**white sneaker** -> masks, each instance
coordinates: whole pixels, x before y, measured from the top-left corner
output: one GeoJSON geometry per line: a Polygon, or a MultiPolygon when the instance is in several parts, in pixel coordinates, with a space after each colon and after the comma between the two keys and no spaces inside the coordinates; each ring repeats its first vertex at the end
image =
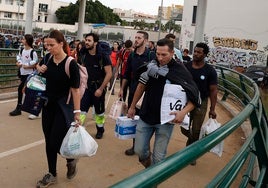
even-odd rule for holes
{"type": "Polygon", "coordinates": [[[27,117],[32,120],[42,118],[40,116],[36,116],[32,114],[31,114],[27,117]]]}

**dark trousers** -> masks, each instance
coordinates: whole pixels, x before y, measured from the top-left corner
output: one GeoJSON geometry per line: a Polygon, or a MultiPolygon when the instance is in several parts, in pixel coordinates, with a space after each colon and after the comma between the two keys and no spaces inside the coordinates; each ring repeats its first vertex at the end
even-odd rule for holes
{"type": "MultiPolygon", "coordinates": [[[[128,81],[127,84],[123,91],[123,101],[126,101],[127,93],[130,87],[130,83],[128,81]]],[[[121,88],[122,84],[123,79],[121,75],[120,80],[120,86],[121,88]]]]}
{"type": "MultiPolygon", "coordinates": [[[[45,137],[46,149],[47,160],[48,164],[49,172],[55,176],[56,176],[57,156],[58,152],[59,153],[62,142],[69,128],[69,127],[66,123],[66,121],[63,113],[59,105],[56,101],[52,102],[53,101],[49,101],[47,105],[48,106],[43,107],[42,118],[42,124],[43,132],[45,137]]],[[[72,159],[68,159],[67,162],[74,160],[72,159]]]]}
{"type": "Polygon", "coordinates": [[[203,101],[202,99],[202,103],[200,108],[196,108],[190,112],[190,125],[189,130],[187,130],[181,127],[181,131],[184,135],[188,137],[188,139],[186,145],[187,146],[193,143],[198,140],[199,140],[199,136],[202,124],[203,124],[206,115],[207,109],[207,105],[208,99],[204,99],[203,101]]]}
{"type": "Polygon", "coordinates": [[[29,75],[21,75],[20,77],[20,81],[21,81],[18,87],[18,99],[17,104],[20,105],[22,104],[23,92],[22,91],[25,85],[27,79],[29,75]]]}
{"type": "Polygon", "coordinates": [[[96,97],[94,93],[99,88],[100,84],[101,83],[92,83],[90,86],[89,84],[87,89],[86,89],[82,99],[81,100],[81,107],[80,105],[81,111],[89,112],[88,111],[91,106],[94,106],[95,112],[97,114],[101,114],[105,112],[105,97],[106,91],[105,89],[100,97],[96,97]]]}

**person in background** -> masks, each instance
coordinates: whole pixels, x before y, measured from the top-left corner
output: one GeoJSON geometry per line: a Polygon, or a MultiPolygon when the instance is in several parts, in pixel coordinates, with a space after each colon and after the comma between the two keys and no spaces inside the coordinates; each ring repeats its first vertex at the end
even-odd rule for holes
{"type": "Polygon", "coordinates": [[[42,39],[42,47],[41,54],[41,58],[45,57],[47,53],[49,53],[46,47],[46,45],[47,35],[45,35],[42,39]]]}
{"type": "MultiPolygon", "coordinates": [[[[173,57],[177,62],[181,62],[182,64],[183,61],[182,54],[180,50],[175,47],[174,46],[174,50],[175,54],[174,52],[174,57],[173,57]]],[[[172,41],[173,41],[174,45],[175,44],[176,36],[174,34],[170,33],[168,34],[164,37],[172,41]]]]}
{"type": "Polygon", "coordinates": [[[177,63],[173,58],[174,52],[174,44],[171,40],[164,38],[157,41],[156,52],[157,60],[149,63],[147,71],[142,73],[130,107],[128,111],[128,117],[133,118],[136,110],[135,107],[144,92],[145,92],[142,105],[139,113],[140,117],[136,127],[135,144],[134,148],[139,157],[139,162],[146,168],[161,161],[165,158],[169,141],[173,131],[174,124],[181,123],[187,113],[194,109],[195,106],[199,106],[201,101],[199,99],[199,92],[197,87],[193,80],[191,75],[182,64],[177,63]],[[161,103],[166,83],[170,83],[176,85],[180,85],[186,93],[188,100],[184,108],[173,111],[170,114],[174,115],[174,119],[170,122],[161,124],[161,103]],[[152,138],[154,134],[154,142],[152,150],[150,148],[150,141],[152,138]]]}
{"type": "Polygon", "coordinates": [[[16,64],[19,68],[19,76],[20,82],[18,88],[18,96],[17,105],[15,109],[8,114],[11,116],[16,116],[21,115],[21,110],[23,95],[23,89],[25,85],[27,79],[29,75],[33,73],[36,65],[38,62],[38,57],[36,52],[34,51],[33,50],[33,36],[29,34],[27,34],[21,39],[22,43],[24,46],[23,50],[21,51],[17,57],[17,61],[16,64]]]}
{"type": "Polygon", "coordinates": [[[76,48],[76,59],[79,64],[81,64],[81,51],[79,51],[83,48],[85,48],[85,43],[86,42],[83,41],[79,42],[76,48]]]}
{"type": "Polygon", "coordinates": [[[184,49],[183,52],[183,57],[182,55],[183,61],[184,64],[191,61],[191,57],[189,55],[189,50],[188,49],[184,49]]]}
{"type": "MultiPolygon", "coordinates": [[[[42,41],[41,46],[42,44],[41,56],[42,60],[40,61],[45,61],[46,63],[49,58],[49,55],[46,55],[50,53],[49,52],[46,47],[46,45],[47,35],[42,38],[42,41]]],[[[41,118],[40,113],[38,116],[31,114],[27,117],[31,120],[37,119],[41,118]]],[[[36,66],[38,65],[37,63],[36,66]]]]}
{"type": "MultiPolygon", "coordinates": [[[[123,77],[124,77],[126,69],[127,64],[127,60],[130,54],[132,53],[133,49],[133,42],[130,40],[126,40],[124,44],[124,47],[120,50],[119,55],[118,61],[116,67],[117,68],[116,75],[115,74],[116,78],[119,72],[120,72],[120,88],[122,85],[123,77]]],[[[129,83],[131,82],[128,82],[128,85],[124,88],[123,93],[123,95],[122,98],[124,102],[126,100],[127,92],[128,88],[129,90],[129,83]]]]}
{"type": "Polygon", "coordinates": [[[12,36],[10,35],[8,35],[5,40],[5,48],[12,48],[12,36]]]}
{"type": "MultiPolygon", "coordinates": [[[[65,66],[68,56],[66,52],[68,52],[67,43],[64,38],[64,36],[59,30],[52,30],[49,34],[46,40],[47,49],[52,56],[49,58],[47,63],[41,64],[41,63],[36,66],[38,71],[46,78],[46,92],[48,100],[47,104],[42,108],[42,127],[45,139],[46,154],[48,165],[48,173],[45,174],[42,179],[37,182],[36,187],[40,188],[43,187],[47,187],[52,184],[55,184],[57,180],[57,154],[59,153],[62,142],[71,125],[70,123],[75,121],[77,126],[81,125],[80,116],[80,90],[79,92],[80,79],[79,68],[75,60],[72,60],[69,67],[70,71],[70,79],[65,70],[65,66]],[[70,90],[72,98],[67,105],[67,101],[70,90]]],[[[77,172],[76,164],[78,159],[66,159],[67,163],[67,171],[66,175],[67,179],[73,179],[77,172]]]]}
{"type": "Polygon", "coordinates": [[[113,83],[116,78],[115,76],[117,68],[116,70],[116,67],[118,59],[119,56],[118,56],[120,49],[120,47],[119,42],[114,42],[113,44],[112,51],[110,57],[112,64],[112,77],[110,81],[109,91],[110,90],[112,89],[112,93],[110,94],[114,95],[114,88],[112,88],[113,83]]]}
{"type": "Polygon", "coordinates": [[[0,35],[0,48],[5,48],[5,37],[2,35],[0,35]]]}
{"type": "MultiPolygon", "coordinates": [[[[214,68],[210,65],[205,62],[206,57],[209,52],[209,47],[204,43],[197,43],[194,49],[193,57],[193,61],[185,64],[185,66],[189,71],[192,75],[194,80],[197,85],[201,95],[202,102],[201,107],[193,110],[190,114],[190,126],[188,131],[182,127],[181,128],[182,133],[189,138],[188,139],[186,145],[187,146],[193,143],[199,139],[200,130],[205,118],[207,112],[208,102],[208,97],[210,100],[210,106],[208,116],[211,118],[215,119],[217,115],[216,116],[215,108],[217,101],[217,82],[218,84],[217,78],[217,74],[214,68]]],[[[191,165],[196,165],[196,161],[192,161],[191,165]]]]}
{"type": "Polygon", "coordinates": [[[148,47],[151,51],[156,52],[155,43],[154,41],[149,41],[148,43],[148,47]]]}
{"type": "Polygon", "coordinates": [[[80,42],[80,40],[78,39],[75,40],[70,42],[69,47],[70,45],[70,52],[71,54],[70,55],[76,59],[77,59],[77,50],[76,50],[78,45],[80,42]]]}
{"type": "Polygon", "coordinates": [[[104,128],[105,118],[104,114],[105,112],[105,100],[106,88],[112,76],[111,60],[109,56],[97,50],[97,46],[99,42],[99,35],[92,33],[88,33],[85,37],[85,49],[82,49],[81,53],[83,57],[82,58],[82,64],[87,68],[88,76],[88,87],[85,92],[81,101],[81,120],[84,121],[90,107],[94,105],[95,115],[95,120],[96,124],[97,132],[95,136],[96,139],[101,139],[105,130],[104,128]]]}
{"type": "MultiPolygon", "coordinates": [[[[136,79],[137,75],[137,71],[139,67],[143,66],[150,61],[156,58],[156,56],[154,52],[149,50],[146,46],[148,41],[149,35],[147,32],[143,31],[137,31],[136,36],[135,34],[134,51],[129,56],[127,60],[127,64],[125,74],[124,74],[122,83],[118,97],[121,98],[123,97],[123,91],[127,86],[129,82],[130,86],[128,100],[128,106],[130,106],[132,102],[135,91],[138,84],[138,79],[136,79]]],[[[133,155],[135,154],[134,149],[135,139],[133,139],[133,144],[131,148],[126,150],[125,153],[127,155],[133,155]]],[[[139,111],[137,108],[136,114],[138,115],[139,111]]]]}

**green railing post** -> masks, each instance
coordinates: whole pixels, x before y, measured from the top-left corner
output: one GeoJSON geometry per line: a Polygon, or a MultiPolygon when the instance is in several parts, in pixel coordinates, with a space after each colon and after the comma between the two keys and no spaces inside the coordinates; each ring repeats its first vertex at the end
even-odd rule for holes
{"type": "MultiPolygon", "coordinates": [[[[225,75],[223,69],[224,68],[220,68],[221,74],[222,79],[223,77],[223,86],[225,89],[227,85],[225,79],[226,81],[225,75]]],[[[224,90],[224,93],[221,100],[224,101],[226,101],[227,98],[229,94],[230,93],[226,91],[228,90],[224,90]]]]}

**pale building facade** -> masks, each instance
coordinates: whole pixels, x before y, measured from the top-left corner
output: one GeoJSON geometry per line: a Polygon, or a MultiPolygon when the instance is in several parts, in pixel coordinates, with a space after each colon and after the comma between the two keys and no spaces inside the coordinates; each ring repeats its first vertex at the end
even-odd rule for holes
{"type": "MultiPolygon", "coordinates": [[[[56,23],[57,19],[56,18],[55,11],[62,6],[67,6],[70,4],[65,2],[54,0],[34,0],[33,15],[33,21],[44,22],[52,23],[56,23]]],[[[26,10],[27,0],[0,0],[0,19],[3,20],[20,20],[25,21],[26,17],[26,10]]]]}
{"type": "MultiPolygon", "coordinates": [[[[257,64],[266,65],[268,52],[268,25],[266,19],[268,16],[267,6],[268,8],[268,0],[260,0],[257,2],[250,0],[235,0],[237,1],[229,0],[224,1],[218,0],[207,0],[207,8],[204,29],[204,34],[202,42],[206,42],[209,46],[211,50],[208,59],[211,62],[226,65],[231,67],[236,66],[241,66],[246,67],[257,64]]],[[[184,7],[180,40],[180,46],[182,49],[187,48],[192,52],[193,49],[195,32],[196,20],[195,16],[197,7],[197,0],[188,0],[184,2],[184,7]]],[[[201,41],[194,41],[197,42],[201,41]]]]}

